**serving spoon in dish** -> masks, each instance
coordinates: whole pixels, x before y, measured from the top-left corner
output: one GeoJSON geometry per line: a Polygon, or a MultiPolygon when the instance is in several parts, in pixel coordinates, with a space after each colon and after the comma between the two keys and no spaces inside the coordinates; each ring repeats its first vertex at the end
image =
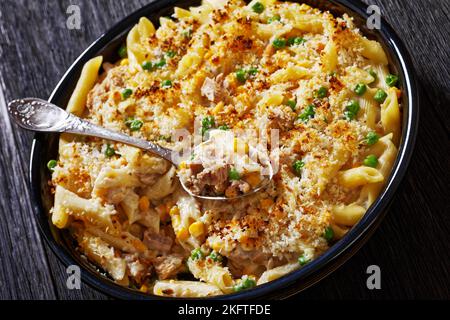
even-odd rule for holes
{"type": "MultiPolygon", "coordinates": [[[[180,168],[180,162],[174,160],[173,154],[173,150],[160,146],[150,141],[133,137],[126,134],[101,127],[67,112],[56,105],[44,100],[37,98],[24,98],[11,101],[8,105],[8,111],[12,119],[21,127],[25,129],[38,132],[57,133],[67,133],[90,136],[96,137],[129,145],[139,148],[161,157],[168,161],[178,169],[180,168]]],[[[185,191],[194,197],[207,200],[230,200],[240,198],[254,194],[260,191],[269,184],[273,177],[273,169],[269,160],[267,163],[268,175],[264,182],[248,192],[232,197],[202,195],[194,193],[190,188],[186,186],[181,178],[180,183],[185,191]]],[[[208,143],[208,140],[197,146],[197,148],[203,144],[208,143]]]]}

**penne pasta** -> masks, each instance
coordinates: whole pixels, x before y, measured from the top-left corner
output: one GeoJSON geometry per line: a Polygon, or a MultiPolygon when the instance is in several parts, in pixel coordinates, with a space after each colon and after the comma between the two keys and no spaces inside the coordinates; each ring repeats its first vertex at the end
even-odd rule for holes
{"type": "Polygon", "coordinates": [[[397,89],[393,88],[390,88],[387,93],[388,95],[385,101],[381,106],[381,122],[385,133],[392,133],[393,135],[392,139],[394,144],[398,144],[400,139],[400,111],[397,96],[397,89]]]}
{"type": "Polygon", "coordinates": [[[383,175],[376,169],[374,168],[363,166],[350,169],[340,172],[338,178],[341,185],[347,188],[354,188],[359,186],[383,181],[384,179],[383,175]]]}
{"type": "Polygon", "coordinates": [[[84,111],[89,91],[91,90],[97,80],[99,70],[101,66],[103,59],[101,55],[90,60],[84,65],[80,76],[75,88],[73,92],[66,108],[66,111],[72,113],[77,116],[81,116],[84,111]]]}
{"type": "Polygon", "coordinates": [[[213,285],[199,282],[197,281],[183,281],[168,280],[164,281],[157,281],[154,286],[153,292],[155,295],[171,297],[193,297],[191,298],[199,297],[214,296],[222,294],[219,288],[213,285]]]}
{"type": "Polygon", "coordinates": [[[258,280],[257,284],[260,285],[277,279],[299,268],[299,263],[297,262],[293,262],[295,263],[288,264],[271,269],[266,271],[262,274],[258,280]]]}
{"type": "Polygon", "coordinates": [[[57,186],[55,190],[55,198],[52,216],[52,223],[59,228],[65,228],[68,224],[69,220],[69,216],[73,216],[79,219],[89,221],[91,222],[107,228],[112,226],[111,216],[116,213],[113,207],[109,206],[103,206],[98,199],[85,199],[80,197],[76,194],[67,190],[60,186],[57,186]]]}
{"type": "Polygon", "coordinates": [[[349,205],[342,205],[334,206],[332,212],[334,221],[338,224],[346,226],[352,226],[356,224],[361,218],[364,214],[367,209],[354,203],[349,205]]]}

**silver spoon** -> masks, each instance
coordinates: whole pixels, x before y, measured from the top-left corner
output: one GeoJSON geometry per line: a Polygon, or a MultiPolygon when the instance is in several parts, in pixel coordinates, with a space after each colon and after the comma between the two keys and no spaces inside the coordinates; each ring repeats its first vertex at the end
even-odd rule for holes
{"type": "MultiPolygon", "coordinates": [[[[179,165],[172,157],[172,150],[163,147],[149,141],[129,136],[123,133],[107,129],[80,118],[66,111],[54,104],[38,98],[24,98],[11,101],[8,105],[8,110],[11,118],[21,127],[28,130],[40,132],[59,133],[68,133],[91,136],[122,143],[143,149],[161,157],[173,164],[177,169],[179,165]]],[[[197,198],[211,200],[230,200],[244,197],[255,193],[266,187],[273,177],[273,169],[269,162],[268,166],[269,172],[268,178],[265,183],[247,193],[232,198],[219,196],[204,196],[195,194],[180,180],[183,189],[192,196],[197,198]]],[[[208,141],[202,142],[207,143],[208,141]]]]}

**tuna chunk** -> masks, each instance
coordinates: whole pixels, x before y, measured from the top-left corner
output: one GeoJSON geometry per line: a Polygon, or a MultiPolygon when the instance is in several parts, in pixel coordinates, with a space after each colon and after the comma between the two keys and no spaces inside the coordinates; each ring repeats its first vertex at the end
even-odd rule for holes
{"type": "Polygon", "coordinates": [[[217,88],[217,84],[213,79],[206,77],[203,84],[201,88],[201,92],[202,96],[205,96],[209,101],[213,101],[216,99],[214,99],[216,94],[217,88]]]}
{"type": "Polygon", "coordinates": [[[176,254],[171,254],[164,256],[158,257],[153,259],[153,263],[155,270],[158,275],[159,279],[164,280],[175,276],[183,267],[183,259],[182,255],[176,254]]]}
{"type": "Polygon", "coordinates": [[[219,194],[224,192],[227,186],[228,182],[228,177],[229,165],[219,167],[215,168],[207,169],[198,174],[193,182],[193,189],[201,192],[202,190],[205,191],[208,189],[213,189],[215,193],[219,194]]]}
{"type": "Polygon", "coordinates": [[[147,230],[144,234],[143,243],[151,250],[153,250],[162,253],[167,253],[169,252],[171,248],[173,243],[173,239],[171,237],[164,235],[159,234],[149,230],[147,230]]]}
{"type": "Polygon", "coordinates": [[[206,77],[201,88],[201,92],[202,96],[206,97],[209,101],[217,103],[223,100],[226,95],[226,90],[224,87],[224,78],[223,74],[219,74],[218,76],[213,79],[208,77],[206,77]]]}
{"type": "Polygon", "coordinates": [[[290,109],[290,107],[286,107],[274,108],[269,111],[269,127],[275,129],[279,129],[287,131],[288,130],[292,129],[294,121],[293,115],[294,115],[290,109]]]}
{"type": "Polygon", "coordinates": [[[250,184],[245,181],[241,180],[237,181],[233,181],[233,183],[226,189],[225,194],[227,197],[232,198],[237,196],[241,194],[245,194],[251,191],[251,187],[250,184]]]}

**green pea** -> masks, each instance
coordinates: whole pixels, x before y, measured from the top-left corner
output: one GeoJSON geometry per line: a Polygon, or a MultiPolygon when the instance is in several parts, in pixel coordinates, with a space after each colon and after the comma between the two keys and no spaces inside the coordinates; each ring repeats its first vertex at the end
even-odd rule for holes
{"type": "Polygon", "coordinates": [[[276,21],[280,21],[281,19],[282,18],[278,15],[276,15],[274,16],[269,18],[267,21],[269,24],[274,22],[276,21]]]}
{"type": "Polygon", "coordinates": [[[133,92],[131,89],[127,88],[123,90],[121,94],[123,100],[125,100],[131,96],[133,92]]]}
{"type": "Polygon", "coordinates": [[[333,239],[334,235],[334,231],[333,230],[330,226],[326,228],[324,232],[323,237],[329,242],[333,239]]]}
{"type": "Polygon", "coordinates": [[[215,262],[222,262],[223,260],[223,259],[222,255],[221,255],[215,251],[212,251],[209,255],[208,257],[215,262]]]}
{"type": "Polygon", "coordinates": [[[256,281],[252,279],[247,276],[248,277],[243,277],[240,283],[234,286],[233,289],[236,293],[237,292],[251,288],[256,286],[256,281]]]}
{"type": "Polygon", "coordinates": [[[53,160],[48,161],[47,166],[47,167],[50,171],[54,171],[54,169],[57,165],[57,161],[52,159],[53,160]]]}
{"type": "Polygon", "coordinates": [[[161,68],[165,66],[166,65],[166,61],[165,59],[161,59],[161,60],[153,64],[154,67],[157,68],[161,68]]]}
{"type": "Polygon", "coordinates": [[[142,68],[147,71],[151,71],[155,69],[155,68],[152,62],[148,61],[146,61],[142,63],[142,68]]]}
{"type": "Polygon", "coordinates": [[[230,170],[228,174],[229,180],[240,180],[240,175],[238,171],[234,168],[230,169],[230,170]]]}
{"type": "Polygon", "coordinates": [[[356,114],[360,109],[360,107],[358,101],[354,100],[352,100],[347,104],[346,109],[346,110],[352,112],[356,114]]]}
{"type": "Polygon", "coordinates": [[[125,44],[122,44],[118,50],[118,54],[121,59],[122,57],[122,59],[127,57],[127,48],[125,44]]]}
{"type": "Polygon", "coordinates": [[[131,131],[136,131],[140,130],[143,125],[143,122],[140,120],[136,119],[134,120],[130,123],[130,127],[129,125],[131,131]]]}
{"type": "Polygon", "coordinates": [[[306,42],[306,40],[304,38],[300,37],[290,37],[287,42],[287,43],[289,46],[300,45],[306,42]]]}
{"type": "Polygon", "coordinates": [[[303,266],[309,262],[309,259],[307,258],[303,255],[298,258],[298,263],[302,266],[303,266]]]}
{"type": "Polygon", "coordinates": [[[390,87],[392,87],[396,85],[398,81],[398,76],[392,74],[388,74],[390,75],[387,75],[385,80],[387,85],[390,87]]]}
{"type": "Polygon", "coordinates": [[[294,111],[295,111],[296,105],[296,101],[294,100],[289,100],[286,102],[286,106],[287,105],[294,111]]]}
{"type": "Polygon", "coordinates": [[[214,127],[215,125],[215,121],[213,116],[207,116],[202,119],[202,136],[210,129],[214,127]]]}
{"type": "Polygon", "coordinates": [[[258,73],[258,69],[256,67],[253,67],[249,68],[247,72],[249,74],[247,75],[254,76],[258,73]]]}
{"type": "Polygon", "coordinates": [[[370,146],[375,144],[379,139],[379,135],[377,133],[373,132],[369,132],[366,137],[366,144],[370,146]]]}
{"type": "Polygon", "coordinates": [[[374,155],[369,155],[364,159],[363,164],[366,166],[374,168],[378,165],[378,160],[376,156],[374,155]]]}
{"type": "Polygon", "coordinates": [[[380,103],[383,103],[387,97],[387,93],[383,90],[382,89],[378,89],[375,94],[373,98],[374,98],[374,100],[380,103]]]}
{"type": "Polygon", "coordinates": [[[105,155],[108,157],[111,157],[115,155],[115,151],[114,148],[111,147],[110,144],[107,144],[105,151],[105,155]]]}
{"type": "Polygon", "coordinates": [[[279,38],[275,39],[272,43],[273,47],[277,49],[281,49],[285,47],[286,45],[286,40],[282,38],[279,38]]]}
{"type": "Polygon", "coordinates": [[[361,83],[359,84],[357,84],[354,90],[354,91],[357,95],[361,96],[366,92],[367,88],[365,84],[361,83]]]}
{"type": "Polygon", "coordinates": [[[247,79],[247,73],[242,69],[240,69],[235,72],[235,75],[238,81],[242,83],[245,83],[247,79]]]}
{"type": "Polygon", "coordinates": [[[293,166],[292,164],[293,169],[297,176],[300,176],[301,174],[301,169],[304,167],[305,163],[301,160],[296,160],[295,162],[294,160],[293,166]]]}
{"type": "Polygon", "coordinates": [[[252,7],[252,9],[254,12],[259,14],[263,12],[265,8],[263,4],[259,2],[256,2],[252,7]]]}
{"type": "Polygon", "coordinates": [[[218,129],[226,131],[230,129],[228,126],[229,125],[224,124],[226,125],[222,125],[218,127],[218,129]]]}
{"type": "Polygon", "coordinates": [[[191,259],[194,260],[198,260],[203,258],[204,256],[204,255],[200,248],[196,248],[191,251],[191,259]]]}
{"type": "Polygon", "coordinates": [[[164,88],[171,88],[172,86],[172,81],[170,80],[163,80],[161,83],[161,87],[164,88]]]}
{"type": "Polygon", "coordinates": [[[306,123],[310,120],[309,119],[314,117],[315,115],[315,107],[312,103],[305,108],[305,110],[299,115],[299,119],[303,122],[306,123]]]}
{"type": "Polygon", "coordinates": [[[354,100],[351,100],[347,105],[345,109],[344,116],[345,114],[346,119],[350,120],[354,119],[357,115],[360,109],[360,107],[358,101],[354,100]]]}
{"type": "Polygon", "coordinates": [[[172,58],[176,56],[176,52],[174,51],[168,51],[167,53],[166,51],[166,55],[168,58],[172,58]]]}
{"type": "Polygon", "coordinates": [[[325,87],[322,86],[317,90],[316,95],[318,98],[324,98],[326,97],[328,93],[328,89],[325,87]]]}

